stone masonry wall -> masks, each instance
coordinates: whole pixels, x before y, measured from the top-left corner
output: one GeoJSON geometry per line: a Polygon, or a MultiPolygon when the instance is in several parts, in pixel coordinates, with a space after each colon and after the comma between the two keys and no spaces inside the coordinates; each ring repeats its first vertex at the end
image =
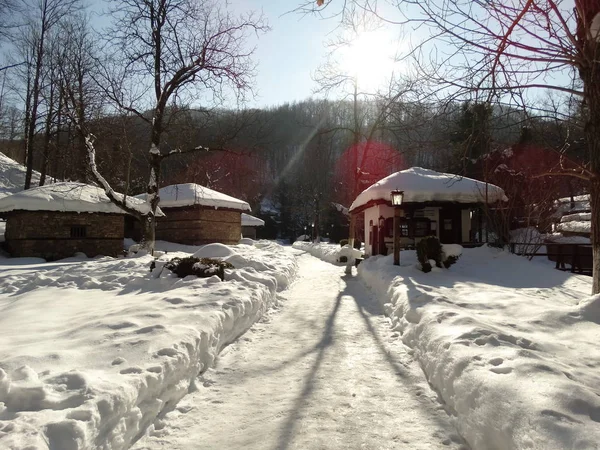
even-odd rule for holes
{"type": "Polygon", "coordinates": [[[98,255],[117,256],[123,252],[124,215],[116,214],[84,213],[72,213],[45,211],[17,211],[10,214],[7,219],[5,238],[9,252],[16,257],[41,257],[48,260],[60,259],[71,256],[77,252],[82,252],[90,257],[98,255]],[[86,236],[82,238],[71,238],[71,230],[72,226],[84,226],[86,230],[86,236]]]}
{"type": "Polygon", "coordinates": [[[196,206],[187,208],[162,208],[166,217],[158,218],[156,232],[156,239],[191,245],[200,245],[217,242],[230,245],[238,243],[241,235],[241,212],[223,209],[204,208],[196,206]]]}

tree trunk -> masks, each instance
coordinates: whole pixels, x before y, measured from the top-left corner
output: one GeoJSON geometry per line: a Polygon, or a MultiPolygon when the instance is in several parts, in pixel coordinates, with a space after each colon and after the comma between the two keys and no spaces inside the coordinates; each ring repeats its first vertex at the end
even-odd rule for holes
{"type": "Polygon", "coordinates": [[[599,43],[592,39],[588,39],[584,41],[583,52],[583,65],[580,69],[580,73],[584,86],[584,98],[587,104],[587,115],[585,129],[585,137],[589,155],[591,176],[589,191],[592,217],[591,224],[591,239],[593,251],[593,286],[592,291],[593,295],[600,293],[600,62],[598,58],[600,47],[599,43]]]}
{"type": "Polygon", "coordinates": [[[41,73],[43,58],[45,28],[45,24],[43,22],[39,44],[37,50],[35,72],[32,87],[32,93],[31,112],[25,139],[27,161],[26,166],[25,184],[24,189],[28,189],[31,187],[31,183],[33,170],[33,142],[35,134],[35,130],[37,121],[37,112],[39,104],[40,84],[41,73]]]}
{"type": "Polygon", "coordinates": [[[154,254],[155,240],[155,235],[156,219],[154,214],[149,214],[140,218],[142,235],[141,248],[145,250],[150,254],[154,254]]]}

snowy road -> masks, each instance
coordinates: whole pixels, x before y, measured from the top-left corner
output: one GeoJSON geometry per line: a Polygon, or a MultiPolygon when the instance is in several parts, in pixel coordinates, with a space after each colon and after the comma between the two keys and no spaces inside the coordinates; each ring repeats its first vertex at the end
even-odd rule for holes
{"type": "Polygon", "coordinates": [[[196,392],[185,397],[151,432],[134,446],[135,450],[178,449],[279,449],[465,449],[449,418],[428,386],[419,367],[390,329],[375,299],[358,279],[344,275],[344,270],[306,254],[299,257],[300,270],[298,279],[292,287],[283,293],[281,307],[255,326],[236,343],[225,349],[215,367],[204,374],[196,392]]]}

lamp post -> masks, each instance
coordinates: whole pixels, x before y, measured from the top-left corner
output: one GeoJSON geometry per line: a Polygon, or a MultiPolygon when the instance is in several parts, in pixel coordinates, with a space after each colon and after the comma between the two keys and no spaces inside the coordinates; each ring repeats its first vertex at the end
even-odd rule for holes
{"type": "Polygon", "coordinates": [[[404,191],[397,190],[393,190],[391,193],[391,203],[394,208],[393,233],[393,251],[394,265],[400,265],[400,221],[403,212],[400,208],[403,202],[404,195],[404,191]]]}

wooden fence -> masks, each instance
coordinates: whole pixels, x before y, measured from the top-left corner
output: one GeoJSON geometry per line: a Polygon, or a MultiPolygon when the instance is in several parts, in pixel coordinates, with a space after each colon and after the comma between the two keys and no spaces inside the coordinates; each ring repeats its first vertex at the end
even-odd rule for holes
{"type": "Polygon", "coordinates": [[[514,242],[509,244],[510,251],[515,254],[522,256],[526,256],[530,258],[540,256],[545,256],[551,261],[556,263],[555,268],[561,270],[568,270],[565,265],[570,265],[570,272],[591,273],[593,265],[592,248],[591,244],[575,244],[565,243],[541,242],[516,243],[514,242]],[[538,252],[544,245],[546,248],[546,252],[538,252]]]}

